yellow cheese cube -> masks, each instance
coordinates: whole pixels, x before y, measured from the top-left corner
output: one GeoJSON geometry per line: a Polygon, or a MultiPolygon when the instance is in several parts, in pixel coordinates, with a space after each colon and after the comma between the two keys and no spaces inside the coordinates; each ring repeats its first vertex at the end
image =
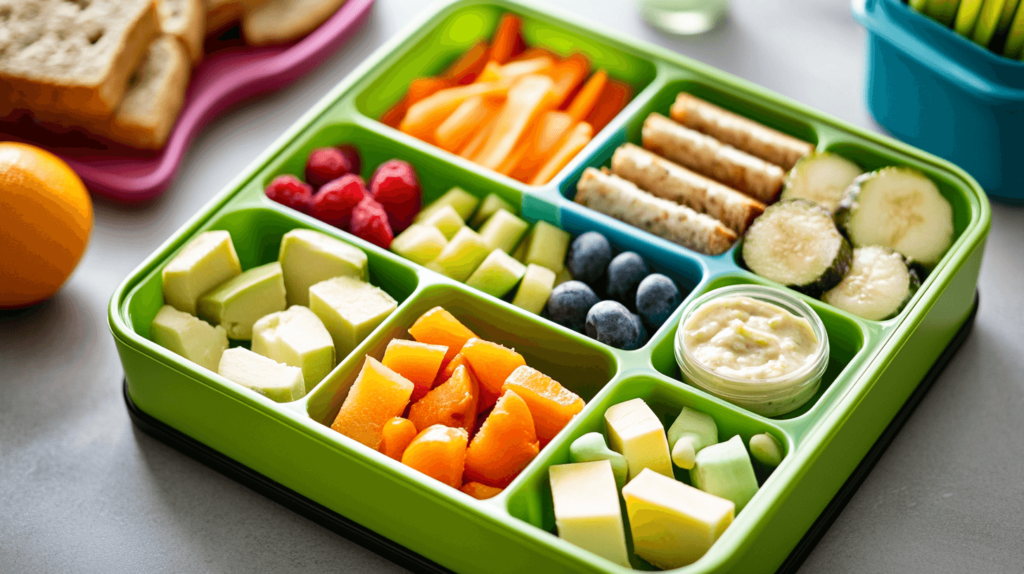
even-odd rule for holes
{"type": "Polygon", "coordinates": [[[642,399],[638,398],[609,407],[605,414],[605,420],[608,428],[609,442],[612,449],[624,455],[628,463],[630,480],[635,477],[644,469],[648,468],[667,477],[674,478],[668,444],[664,427],[656,415],[642,399]]]}
{"type": "Polygon", "coordinates": [[[701,558],[732,522],[734,515],[734,506],[732,502],[707,493],[675,480],[645,469],[622,490],[627,509],[635,553],[657,567],[668,570],[688,565],[701,558]]]}
{"type": "Polygon", "coordinates": [[[611,465],[607,459],[592,462],[558,465],[549,467],[549,476],[552,492],[555,518],[559,536],[566,541],[623,566],[629,567],[625,537],[617,489],[611,465]]]}

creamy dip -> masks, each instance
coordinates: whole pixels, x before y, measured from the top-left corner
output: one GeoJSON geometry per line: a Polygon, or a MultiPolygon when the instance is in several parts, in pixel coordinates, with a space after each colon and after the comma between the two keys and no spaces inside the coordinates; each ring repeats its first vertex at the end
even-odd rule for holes
{"type": "Polygon", "coordinates": [[[684,326],[684,345],[691,356],[705,368],[721,376],[745,380],[758,380],[773,379],[797,371],[813,360],[820,344],[811,324],[805,319],[794,315],[779,306],[745,296],[731,296],[716,299],[703,304],[689,317],[684,326]]]}

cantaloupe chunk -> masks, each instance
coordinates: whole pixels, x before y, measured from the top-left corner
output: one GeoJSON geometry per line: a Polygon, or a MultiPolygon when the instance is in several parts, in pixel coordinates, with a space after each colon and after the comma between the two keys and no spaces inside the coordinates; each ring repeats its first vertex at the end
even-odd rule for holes
{"type": "Polygon", "coordinates": [[[386,422],[382,429],[382,437],[379,447],[379,451],[387,456],[400,461],[405,450],[411,442],[418,434],[416,426],[409,420],[401,417],[394,417],[386,422]]]}
{"type": "Polygon", "coordinates": [[[463,347],[461,352],[469,363],[481,386],[481,400],[478,408],[481,412],[494,404],[501,393],[502,386],[509,375],[519,367],[526,364],[525,360],[519,353],[495,343],[478,339],[470,339],[463,347]]]}
{"type": "Polygon", "coordinates": [[[503,488],[509,485],[515,478],[538,454],[539,448],[533,420],[527,405],[514,391],[510,390],[503,394],[475,436],[466,453],[465,471],[467,480],[482,483],[489,486],[503,488]]]}
{"type": "Polygon", "coordinates": [[[459,353],[451,361],[442,364],[442,366],[438,374],[433,383],[434,388],[438,387],[450,378],[456,368],[460,366],[465,366],[470,372],[472,375],[472,369],[465,357],[465,356],[459,353]]]}
{"type": "Polygon", "coordinates": [[[586,403],[577,395],[546,375],[528,366],[520,366],[506,380],[501,389],[502,393],[510,389],[516,392],[528,405],[535,424],[537,437],[543,445],[552,440],[557,433],[569,423],[571,419],[583,409],[586,403]]]}
{"type": "Polygon", "coordinates": [[[428,344],[448,346],[445,361],[451,361],[469,339],[477,337],[472,331],[467,328],[450,313],[441,307],[436,307],[421,315],[409,329],[410,335],[417,341],[428,344]]]}
{"type": "Polygon", "coordinates": [[[478,482],[467,482],[460,490],[464,493],[478,500],[485,500],[494,497],[501,493],[504,489],[489,486],[478,482]]]}
{"type": "Polygon", "coordinates": [[[393,339],[388,345],[382,362],[384,366],[388,367],[412,382],[415,386],[411,399],[414,402],[426,395],[433,386],[435,378],[439,372],[444,358],[447,352],[447,347],[440,345],[435,345],[400,339],[393,339]]]}
{"type": "Polygon", "coordinates": [[[410,407],[409,418],[417,428],[426,428],[436,424],[465,429],[468,433],[472,433],[476,420],[479,386],[471,372],[464,366],[459,366],[447,381],[430,391],[421,399],[410,407]]]}
{"type": "Polygon", "coordinates": [[[377,451],[381,441],[383,425],[389,420],[402,414],[408,404],[414,387],[413,383],[382,364],[372,357],[367,356],[361,371],[354,382],[331,427],[332,429],[377,451]]]}
{"type": "Polygon", "coordinates": [[[434,425],[427,428],[417,435],[405,450],[401,460],[404,464],[454,488],[459,488],[461,484],[467,450],[468,434],[464,429],[447,427],[443,425],[434,425]]]}

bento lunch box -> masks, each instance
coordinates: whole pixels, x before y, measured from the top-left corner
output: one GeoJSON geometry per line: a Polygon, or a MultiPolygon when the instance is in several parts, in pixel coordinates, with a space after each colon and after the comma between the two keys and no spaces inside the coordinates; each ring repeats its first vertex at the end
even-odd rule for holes
{"type": "Polygon", "coordinates": [[[1024,63],[994,53],[911,8],[898,0],[852,0],[853,16],[867,29],[866,102],[875,120],[893,136],[957,164],[973,176],[993,199],[1014,203],[1024,203],[1024,172],[1020,168],[1020,160],[1024,155],[1024,63]]]}
{"type": "MultiPolygon", "coordinates": [[[[109,308],[110,325],[124,367],[128,395],[139,410],[307,498],[447,568],[459,572],[628,572],[623,568],[557,538],[547,468],[568,461],[569,443],[584,433],[604,430],[604,410],[622,401],[642,397],[667,426],[684,405],[714,416],[722,438],[768,432],[780,440],[787,456],[776,470],[759,474],[761,489],[704,557],[678,572],[775,572],[893,418],[971,313],[990,216],[988,201],[976,181],[954,165],[899,142],[861,130],[700,63],[541,6],[503,0],[460,0],[443,4],[377,51],[127,278],[114,293],[109,308]],[[882,322],[864,320],[800,294],[824,322],[832,355],[818,391],[800,410],[769,419],[730,404],[682,381],[672,345],[682,308],[638,351],[619,351],[449,279],[266,198],[262,189],[278,174],[300,172],[311,149],[347,142],[360,148],[365,177],[381,162],[397,157],[416,167],[427,203],[455,185],[481,197],[494,192],[520,209],[525,220],[545,220],[575,235],[592,229],[604,233],[616,249],[638,251],[652,267],[676,280],[687,301],[730,284],[776,285],[742,268],[736,246],[720,256],[703,256],[573,203],[575,185],[585,168],[607,165],[614,150],[625,141],[638,142],[643,121],[652,110],[664,113],[682,90],[858,162],[866,171],[894,164],[914,167],[932,178],[954,209],[955,242],[899,316],[882,322]],[[161,268],[196,234],[210,229],[229,230],[244,269],[276,260],[283,233],[296,228],[316,229],[362,249],[368,255],[370,279],[398,301],[398,308],[303,399],[281,405],[199,367],[149,341],[149,325],[162,304],[161,268]],[[424,312],[440,304],[482,337],[515,348],[529,363],[587,400],[587,406],[551,441],[509,487],[496,497],[481,502],[411,469],[328,428],[368,354],[380,359],[390,338],[408,338],[407,328],[424,312]],[[577,51],[634,89],[634,100],[545,187],[526,186],[379,123],[376,118],[402,97],[412,78],[434,75],[477,41],[490,36],[505,11],[521,16],[526,43],[564,55],[577,51]]],[[[653,569],[634,557],[635,569],[653,569]]]]}

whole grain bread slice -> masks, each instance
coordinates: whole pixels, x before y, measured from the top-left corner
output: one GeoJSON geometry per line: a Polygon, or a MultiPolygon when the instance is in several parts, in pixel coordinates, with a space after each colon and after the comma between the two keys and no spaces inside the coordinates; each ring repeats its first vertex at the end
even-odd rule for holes
{"type": "Polygon", "coordinates": [[[247,44],[257,46],[280,44],[295,41],[310,33],[332,16],[346,0],[270,0],[261,7],[247,11],[242,18],[242,31],[247,44]]]}
{"type": "Polygon", "coordinates": [[[199,62],[205,53],[203,46],[206,28],[206,10],[203,0],[157,0],[157,8],[162,32],[175,37],[182,42],[188,53],[193,65],[199,62]]]}
{"type": "Polygon", "coordinates": [[[73,118],[89,121],[110,117],[119,106],[126,90],[129,76],[145,55],[147,47],[160,31],[153,0],[0,0],[0,69],[0,108],[23,109],[38,115],[73,118]]]}

